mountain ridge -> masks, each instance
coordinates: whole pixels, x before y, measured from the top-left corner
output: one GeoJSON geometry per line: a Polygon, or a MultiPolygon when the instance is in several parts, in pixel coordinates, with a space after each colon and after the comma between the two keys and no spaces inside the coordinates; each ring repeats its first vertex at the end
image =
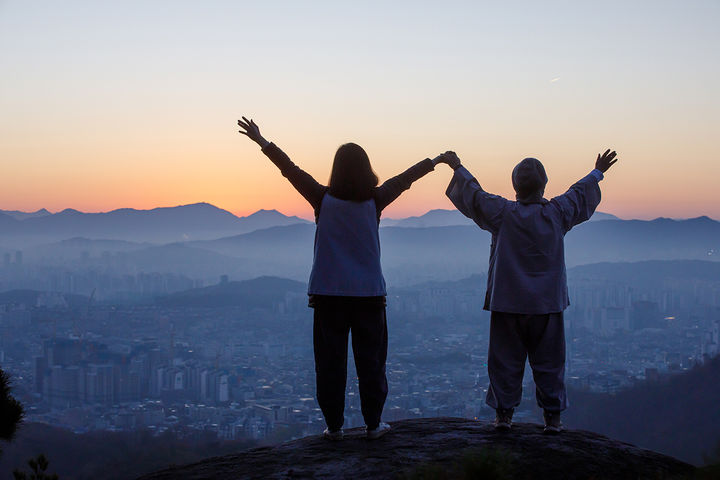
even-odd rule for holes
{"type": "Polygon", "coordinates": [[[6,213],[0,212],[0,232],[7,237],[16,237],[22,245],[23,240],[45,239],[39,243],[47,243],[47,240],[61,240],[71,237],[80,237],[126,240],[141,242],[167,243],[175,241],[216,238],[275,226],[309,222],[296,216],[286,216],[276,210],[260,210],[244,217],[239,217],[228,211],[204,202],[170,207],[159,207],[145,210],[129,208],[121,208],[107,212],[87,213],[69,208],[56,213],[40,216],[31,216],[19,220],[6,213]]]}

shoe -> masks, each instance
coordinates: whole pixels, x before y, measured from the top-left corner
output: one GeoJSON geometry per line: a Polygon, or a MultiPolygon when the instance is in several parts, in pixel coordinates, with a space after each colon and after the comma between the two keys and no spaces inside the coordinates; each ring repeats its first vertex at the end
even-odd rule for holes
{"type": "Polygon", "coordinates": [[[557,434],[563,431],[563,426],[561,420],[561,416],[560,412],[550,412],[545,410],[543,414],[545,424],[544,428],[543,433],[552,435],[557,434]]]}
{"type": "Polygon", "coordinates": [[[391,430],[391,426],[385,422],[381,422],[377,428],[370,430],[366,429],[367,440],[374,440],[379,438],[391,430]]]}
{"type": "Polygon", "coordinates": [[[331,431],[330,429],[326,428],[323,433],[323,437],[328,440],[333,441],[339,441],[343,440],[344,436],[344,433],[342,428],[335,431],[331,431]]]}
{"type": "Polygon", "coordinates": [[[511,408],[509,409],[496,409],[496,417],[494,421],[494,426],[496,430],[501,431],[510,431],[512,424],[512,417],[515,410],[511,408]]]}

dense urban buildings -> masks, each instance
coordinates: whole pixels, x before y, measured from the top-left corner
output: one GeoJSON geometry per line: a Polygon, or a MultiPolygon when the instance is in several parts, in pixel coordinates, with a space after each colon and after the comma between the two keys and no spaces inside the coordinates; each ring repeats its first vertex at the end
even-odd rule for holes
{"type": "MultiPolygon", "coordinates": [[[[97,302],[93,297],[17,290],[0,294],[0,362],[13,375],[16,392],[29,411],[28,419],[62,426],[75,431],[151,429],[157,432],[203,430],[224,438],[252,438],[270,442],[319,432],[325,427],[314,397],[314,374],[311,332],[313,319],[300,283],[270,278],[231,283],[224,277],[216,288],[230,289],[238,299],[248,292],[258,301],[240,305],[226,305],[202,296],[213,288],[191,290],[170,296],[164,294],[198,285],[188,284],[169,289],[159,281],[156,299],[131,302],[97,302]]],[[[651,282],[639,285],[612,280],[592,270],[570,271],[571,307],[566,311],[567,379],[570,388],[613,393],[638,382],[684,371],[718,353],[720,322],[720,281],[708,280],[651,282]]],[[[388,365],[389,393],[384,420],[432,416],[489,417],[492,413],[483,403],[488,383],[486,361],[489,315],[482,310],[485,276],[479,275],[455,282],[434,282],[390,290],[388,300],[390,343],[388,365]]],[[[349,368],[346,427],[363,425],[353,366],[349,368]]],[[[517,414],[518,418],[537,416],[532,379],[526,371],[523,403],[517,414]]],[[[6,257],[5,270],[20,266],[6,257]]]]}

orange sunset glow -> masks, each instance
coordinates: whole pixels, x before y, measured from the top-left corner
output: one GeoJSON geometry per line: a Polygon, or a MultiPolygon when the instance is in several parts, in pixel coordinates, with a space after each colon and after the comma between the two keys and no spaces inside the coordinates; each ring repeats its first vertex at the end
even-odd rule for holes
{"type": "MultiPolygon", "coordinates": [[[[235,121],[242,115],[254,118],[264,135],[320,181],[326,182],[335,148],[351,140],[365,147],[382,182],[419,160],[453,149],[486,190],[511,197],[510,170],[522,157],[533,156],[544,162],[550,178],[546,196],[557,195],[592,168],[597,153],[613,147],[621,160],[603,182],[602,210],[625,218],[720,216],[720,195],[715,185],[720,169],[714,144],[720,110],[717,18],[720,7],[716,2],[667,3],[643,2],[607,5],[552,3],[542,7],[527,1],[521,9],[455,1],[445,6],[397,2],[376,15],[371,4],[362,8],[319,2],[302,8],[294,4],[241,6],[232,2],[191,3],[135,2],[112,5],[90,2],[44,3],[42,9],[20,1],[0,3],[0,114],[0,156],[3,164],[0,209],[25,211],[75,209],[92,212],[128,207],[140,209],[208,202],[242,216],[264,208],[311,219],[312,211],[253,143],[237,133],[235,121]]],[[[451,171],[442,165],[383,212],[386,217],[418,215],[435,208],[452,208],[444,193],[451,171]]]]}

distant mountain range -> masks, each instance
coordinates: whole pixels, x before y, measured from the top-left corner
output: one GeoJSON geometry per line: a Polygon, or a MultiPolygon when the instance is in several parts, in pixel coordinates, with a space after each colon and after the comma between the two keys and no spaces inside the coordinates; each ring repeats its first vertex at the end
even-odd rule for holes
{"type": "MultiPolygon", "coordinates": [[[[199,203],[181,206],[157,208],[148,210],[120,209],[102,213],[85,213],[70,208],[54,214],[45,209],[31,212],[0,210],[0,247],[25,247],[75,238],[102,239],[161,244],[173,242],[208,240],[247,233],[272,227],[312,223],[296,216],[287,216],[275,210],[260,210],[246,217],[238,217],[227,211],[206,203],[199,203]]],[[[380,226],[391,226],[417,228],[469,225],[474,224],[458,211],[437,209],[420,216],[401,219],[383,219],[380,226]]],[[[592,219],[618,219],[610,214],[597,212],[592,219]]]]}
{"type": "MultiPolygon", "coordinates": [[[[177,207],[143,210],[122,209],[106,213],[88,214],[71,210],[19,220],[6,213],[0,213],[0,253],[23,250],[23,260],[29,264],[64,266],[72,269],[99,266],[131,274],[141,272],[177,273],[213,281],[221,274],[228,274],[233,281],[271,275],[306,281],[311,269],[315,224],[297,217],[288,217],[276,211],[261,210],[247,217],[239,217],[208,204],[195,204],[177,207]]],[[[487,271],[490,236],[453,210],[433,210],[422,216],[396,220],[394,225],[380,228],[384,272],[389,283],[405,285],[427,281],[454,280],[487,271]]],[[[659,218],[651,221],[624,220],[597,212],[590,221],[576,227],[566,236],[566,258],[568,267],[603,262],[633,262],[649,260],[718,260],[720,253],[720,223],[707,217],[682,220],[659,218]]]]}
{"type": "MultiPolygon", "coordinates": [[[[665,219],[646,221],[607,220],[580,224],[566,235],[566,260],[569,267],[600,262],[633,262],[649,260],[718,260],[720,250],[720,223],[705,217],[678,221],[665,219]]],[[[407,284],[433,280],[448,280],[466,277],[474,273],[486,272],[489,254],[490,235],[476,226],[447,226],[422,228],[386,227],[380,229],[383,267],[387,279],[395,283],[407,284]]],[[[192,247],[211,250],[227,256],[241,258],[260,269],[258,273],[285,276],[305,281],[311,265],[314,226],[305,224],[273,228],[211,241],[189,242],[192,247]],[[287,272],[300,272],[297,276],[284,273],[283,268],[287,272]]]]}
{"type": "Polygon", "coordinates": [[[0,213],[7,215],[17,220],[24,220],[28,218],[34,218],[48,216],[53,214],[44,208],[34,212],[10,211],[4,210],[0,210],[0,213]]]}
{"type": "Polygon", "coordinates": [[[0,211],[0,234],[3,238],[3,244],[34,244],[67,239],[74,237],[85,237],[95,239],[111,239],[144,242],[163,243],[203,239],[210,239],[239,234],[275,226],[309,222],[298,217],[286,216],[275,210],[261,210],[246,217],[238,217],[227,211],[206,203],[188,205],[147,210],[121,209],[103,213],[85,213],[72,209],[67,209],[52,215],[44,209],[33,213],[10,211],[0,211]]]}

